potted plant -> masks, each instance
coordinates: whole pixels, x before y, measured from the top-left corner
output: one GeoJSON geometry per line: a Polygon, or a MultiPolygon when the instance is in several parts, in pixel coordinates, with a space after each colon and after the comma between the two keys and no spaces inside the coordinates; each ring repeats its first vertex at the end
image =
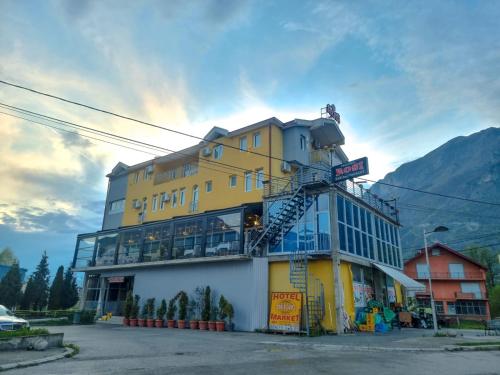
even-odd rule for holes
{"type": "Polygon", "coordinates": [[[225,320],[227,316],[226,309],[227,301],[223,295],[221,295],[219,299],[219,303],[218,310],[219,320],[216,321],[216,328],[217,332],[221,332],[224,331],[225,327],[225,320]]]}
{"type": "Polygon", "coordinates": [[[147,312],[147,303],[144,303],[140,316],[138,320],[138,324],[141,328],[142,327],[146,326],[147,312]]]}
{"type": "Polygon", "coordinates": [[[232,320],[234,316],[234,311],[233,307],[231,303],[227,302],[225,308],[225,314],[227,315],[228,321],[227,330],[229,331],[233,331],[234,329],[232,320]]]}
{"type": "Polygon", "coordinates": [[[215,298],[212,298],[211,302],[210,317],[210,318],[208,322],[208,327],[210,331],[216,331],[216,322],[218,314],[218,310],[217,306],[215,302],[215,298]]]}
{"type": "Polygon", "coordinates": [[[177,307],[175,303],[176,303],[177,296],[176,296],[170,300],[168,304],[167,315],[167,324],[168,328],[175,328],[175,321],[174,319],[177,307]]]}
{"type": "Polygon", "coordinates": [[[155,298],[151,298],[147,300],[147,327],[152,328],[154,327],[155,319],[154,321],[155,305],[155,298]]]}
{"type": "Polygon", "coordinates": [[[211,292],[209,286],[208,286],[204,289],[203,298],[201,315],[201,319],[199,322],[199,329],[202,330],[207,330],[208,326],[208,321],[210,318],[210,296],[211,292]]]}
{"type": "Polygon", "coordinates": [[[188,295],[183,291],[182,290],[179,294],[179,311],[178,318],[179,316],[178,323],[178,328],[180,329],[184,329],[185,327],[185,322],[187,311],[188,295]]]}
{"type": "Polygon", "coordinates": [[[198,318],[197,314],[198,306],[197,302],[195,298],[189,298],[188,307],[188,311],[189,323],[190,329],[198,329],[198,318]]]}
{"type": "Polygon", "coordinates": [[[129,291],[127,294],[124,307],[124,314],[123,323],[126,327],[130,325],[130,320],[134,303],[133,294],[132,296],[132,291],[129,291]]]}
{"type": "Polygon", "coordinates": [[[155,322],[155,326],[158,328],[162,328],[163,326],[163,320],[165,316],[166,310],[167,308],[165,299],[162,299],[162,300],[158,309],[157,310],[157,316],[155,322]]]}
{"type": "Polygon", "coordinates": [[[136,327],[138,323],[139,305],[140,297],[137,295],[135,295],[133,304],[131,312],[130,324],[131,325],[129,326],[136,327]]]}

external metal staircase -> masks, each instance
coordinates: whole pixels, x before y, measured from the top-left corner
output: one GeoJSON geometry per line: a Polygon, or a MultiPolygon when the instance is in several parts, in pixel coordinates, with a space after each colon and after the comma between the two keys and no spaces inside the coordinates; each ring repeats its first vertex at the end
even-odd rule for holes
{"type": "MultiPolygon", "coordinates": [[[[298,223],[300,219],[304,217],[304,247],[306,247],[306,218],[305,214],[314,201],[312,193],[320,187],[325,187],[330,183],[329,176],[322,175],[318,176],[318,172],[311,172],[311,169],[301,168],[290,180],[286,185],[279,189],[274,190],[274,196],[281,196],[281,208],[272,216],[268,207],[268,220],[264,228],[254,234],[253,238],[250,238],[249,249],[250,254],[262,254],[265,245],[274,246],[280,243],[288,232],[298,223]]],[[[310,253],[318,249],[301,249],[297,248],[289,254],[289,278],[291,285],[303,294],[303,321],[308,335],[320,334],[322,330],[321,323],[324,316],[324,289],[320,279],[316,278],[309,270],[308,259],[310,253]]]]}

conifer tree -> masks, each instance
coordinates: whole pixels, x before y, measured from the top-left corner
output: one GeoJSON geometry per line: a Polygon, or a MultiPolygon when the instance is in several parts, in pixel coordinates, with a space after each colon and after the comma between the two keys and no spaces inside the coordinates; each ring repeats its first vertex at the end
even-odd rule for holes
{"type": "Polygon", "coordinates": [[[62,308],[62,302],[64,287],[64,267],[60,266],[58,269],[55,277],[50,288],[50,292],[48,302],[48,310],[57,310],[62,308]]]}
{"type": "Polygon", "coordinates": [[[12,266],[0,283],[0,303],[8,308],[15,309],[21,301],[22,295],[21,289],[22,285],[21,276],[18,262],[14,262],[12,266]]]}
{"type": "Polygon", "coordinates": [[[30,276],[27,283],[24,293],[21,299],[20,309],[24,310],[30,310],[33,304],[34,286],[33,282],[33,278],[34,277],[30,276]]]}
{"type": "Polygon", "coordinates": [[[79,299],[78,294],[78,290],[76,280],[73,276],[73,272],[71,270],[69,266],[65,271],[64,278],[63,287],[61,301],[61,309],[67,309],[73,307],[77,303],[79,299]]]}
{"type": "Polygon", "coordinates": [[[32,276],[33,288],[33,310],[41,310],[47,306],[47,302],[49,293],[49,280],[50,274],[48,262],[48,257],[45,251],[43,252],[41,260],[32,276]]]}

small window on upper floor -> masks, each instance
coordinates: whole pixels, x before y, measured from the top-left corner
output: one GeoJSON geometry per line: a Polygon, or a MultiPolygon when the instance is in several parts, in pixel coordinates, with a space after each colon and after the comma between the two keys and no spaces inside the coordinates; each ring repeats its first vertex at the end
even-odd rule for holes
{"type": "Polygon", "coordinates": [[[160,210],[164,210],[165,208],[165,204],[167,200],[167,193],[163,192],[160,195],[160,210]]]}
{"type": "Polygon", "coordinates": [[[185,188],[181,188],[183,189],[180,189],[180,206],[184,206],[185,204],[185,198],[186,196],[185,191],[186,193],[185,188]]]}
{"type": "Polygon", "coordinates": [[[223,145],[218,145],[213,148],[213,155],[214,159],[219,160],[222,158],[223,152],[223,145]]]}
{"type": "Polygon", "coordinates": [[[248,147],[247,142],[247,138],[246,136],[239,138],[239,145],[240,151],[247,151],[248,147]]]}
{"type": "Polygon", "coordinates": [[[139,177],[140,173],[138,171],[134,173],[133,180],[134,184],[137,184],[139,181],[139,177]]]}
{"type": "Polygon", "coordinates": [[[236,187],[237,185],[237,177],[236,175],[233,175],[229,176],[229,187],[232,188],[236,187]]]}
{"type": "Polygon", "coordinates": [[[307,140],[305,136],[304,135],[300,135],[300,149],[302,150],[306,150],[307,144],[307,140]]]}
{"type": "Polygon", "coordinates": [[[153,195],[152,200],[152,212],[156,212],[158,207],[158,195],[153,195]]]}
{"type": "Polygon", "coordinates": [[[432,256],[440,256],[440,249],[432,249],[432,253],[431,251],[432,256]]]}
{"type": "Polygon", "coordinates": [[[121,200],[117,200],[110,202],[110,206],[108,214],[111,214],[120,213],[124,211],[125,199],[119,199],[121,200]]]}
{"type": "Polygon", "coordinates": [[[256,179],[255,181],[256,185],[256,189],[263,189],[264,185],[264,171],[263,169],[260,169],[256,170],[256,179]]]}
{"type": "Polygon", "coordinates": [[[253,147],[256,148],[260,147],[261,145],[261,136],[260,132],[257,132],[253,134],[253,147]]]}
{"type": "Polygon", "coordinates": [[[206,181],[205,184],[206,191],[207,193],[212,192],[212,188],[213,188],[211,179],[210,181],[206,181]]]}
{"type": "Polygon", "coordinates": [[[252,172],[245,172],[244,175],[245,188],[245,192],[250,192],[252,189],[252,172]]]}
{"type": "Polygon", "coordinates": [[[176,208],[177,206],[177,194],[178,194],[176,190],[173,190],[172,193],[171,204],[172,208],[176,208]]]}

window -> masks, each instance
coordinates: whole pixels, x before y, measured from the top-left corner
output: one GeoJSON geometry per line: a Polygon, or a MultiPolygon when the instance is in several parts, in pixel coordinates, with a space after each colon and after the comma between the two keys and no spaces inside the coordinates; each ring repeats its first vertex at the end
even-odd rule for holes
{"type": "Polygon", "coordinates": [[[239,145],[240,151],[247,151],[248,147],[247,146],[247,138],[246,136],[239,138],[239,145]]]}
{"type": "Polygon", "coordinates": [[[97,246],[97,251],[95,265],[98,266],[110,265],[114,264],[115,257],[115,253],[118,237],[118,233],[110,233],[112,234],[101,235],[98,237],[97,246]]]}
{"type": "Polygon", "coordinates": [[[440,249],[432,249],[432,253],[431,251],[432,256],[440,256],[440,249]]]}
{"type": "Polygon", "coordinates": [[[173,191],[172,192],[172,197],[171,202],[172,208],[176,208],[177,206],[177,191],[175,190],[173,191]]]}
{"type": "Polygon", "coordinates": [[[306,137],[304,135],[300,135],[300,150],[306,150],[307,142],[306,137]]]}
{"type": "Polygon", "coordinates": [[[435,306],[437,315],[438,314],[444,314],[444,310],[443,301],[435,301],[435,306]]]}
{"type": "Polygon", "coordinates": [[[223,145],[218,145],[213,148],[213,153],[214,159],[219,160],[222,158],[223,152],[223,145]]]}
{"type": "Polygon", "coordinates": [[[229,176],[229,187],[232,188],[236,187],[237,185],[237,177],[236,175],[233,175],[229,176]]]}
{"type": "Polygon", "coordinates": [[[464,268],[463,264],[454,264],[450,263],[448,267],[449,268],[450,278],[455,278],[457,279],[464,278],[464,268]]]}
{"type": "Polygon", "coordinates": [[[417,277],[420,279],[428,278],[429,277],[429,273],[428,269],[427,264],[418,264],[416,265],[417,271],[417,277]]]}
{"type": "Polygon", "coordinates": [[[258,169],[256,172],[256,189],[263,189],[264,185],[264,173],[263,169],[258,169]]]}
{"type": "Polygon", "coordinates": [[[183,168],[184,177],[190,176],[191,174],[191,164],[187,163],[189,164],[185,164],[183,168]]]}
{"type": "Polygon", "coordinates": [[[190,212],[197,212],[198,210],[199,192],[199,188],[196,184],[194,187],[193,185],[192,197],[192,201],[190,207],[190,212]]]}
{"type": "Polygon", "coordinates": [[[152,212],[156,212],[157,211],[158,203],[158,197],[157,195],[153,195],[152,204],[152,212]]]}
{"type": "Polygon", "coordinates": [[[211,181],[206,181],[205,184],[205,189],[207,193],[212,192],[212,181],[210,180],[211,181]]]}
{"type": "Polygon", "coordinates": [[[151,170],[149,166],[148,168],[145,168],[143,172],[143,179],[146,181],[151,179],[152,177],[152,168],[151,170]]]}
{"type": "Polygon", "coordinates": [[[124,211],[125,199],[121,199],[119,200],[111,201],[109,209],[109,214],[111,214],[120,213],[124,211]]]}
{"type": "Polygon", "coordinates": [[[160,210],[164,210],[165,209],[166,197],[166,193],[164,192],[163,191],[160,195],[160,210]]]}
{"type": "Polygon", "coordinates": [[[137,172],[139,171],[135,172],[133,179],[134,177],[134,184],[137,184],[139,181],[139,172],[137,172]]]}
{"type": "Polygon", "coordinates": [[[474,298],[481,299],[482,295],[479,283],[475,282],[462,282],[461,285],[461,289],[462,293],[469,293],[474,295],[474,298]]]}
{"type": "Polygon", "coordinates": [[[257,132],[253,134],[253,147],[256,148],[260,147],[261,145],[261,136],[260,132],[257,132]]]}
{"type": "Polygon", "coordinates": [[[252,172],[245,172],[244,177],[245,177],[244,182],[245,180],[245,192],[250,192],[252,188],[252,172]]]}
{"type": "Polygon", "coordinates": [[[181,188],[183,189],[180,189],[180,206],[184,206],[185,202],[185,188],[181,188]]]}

